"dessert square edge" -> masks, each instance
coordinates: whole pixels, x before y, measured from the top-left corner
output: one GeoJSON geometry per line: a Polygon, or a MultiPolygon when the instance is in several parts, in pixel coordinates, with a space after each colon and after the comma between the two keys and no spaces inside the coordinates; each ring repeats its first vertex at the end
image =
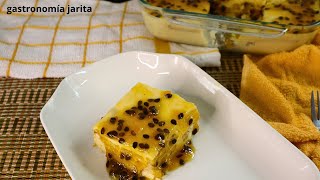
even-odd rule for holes
{"type": "Polygon", "coordinates": [[[197,133],[199,129],[199,112],[196,106],[192,103],[187,101],[178,95],[166,90],[161,90],[154,88],[142,83],[137,83],[128,93],[123,96],[93,128],[95,145],[105,153],[107,159],[106,168],[113,179],[161,179],[169,171],[176,169],[192,159],[194,155],[194,148],[191,141],[193,135],[197,133]]]}

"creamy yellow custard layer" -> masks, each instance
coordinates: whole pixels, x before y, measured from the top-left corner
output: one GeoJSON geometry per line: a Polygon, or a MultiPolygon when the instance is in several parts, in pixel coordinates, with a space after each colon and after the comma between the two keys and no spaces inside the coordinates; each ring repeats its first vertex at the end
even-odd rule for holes
{"type": "Polygon", "coordinates": [[[149,179],[160,179],[164,173],[160,166],[166,163],[170,163],[170,157],[180,151],[186,143],[198,130],[199,112],[194,104],[186,101],[178,95],[174,94],[169,91],[163,91],[141,83],[138,83],[94,126],[94,139],[97,146],[114,160],[123,165],[128,169],[136,173],[149,179]]]}
{"type": "Polygon", "coordinates": [[[234,51],[251,53],[262,54],[269,54],[284,51],[290,51],[297,48],[302,45],[305,44],[310,44],[311,42],[314,38],[317,33],[317,31],[312,31],[314,32],[296,34],[288,33],[280,37],[276,38],[263,38],[246,36],[230,37],[231,44],[226,47],[227,48],[234,51]]]}
{"type": "MultiPolygon", "coordinates": [[[[143,14],[145,24],[148,30],[155,36],[160,39],[176,42],[189,44],[201,46],[208,46],[210,43],[208,37],[207,31],[202,29],[189,27],[182,25],[175,24],[168,21],[166,18],[162,17],[161,13],[152,10],[144,9],[143,14]]],[[[166,0],[167,1],[159,0],[148,0],[148,2],[154,6],[171,9],[197,13],[204,14],[208,14],[210,10],[210,3],[206,0],[192,1],[184,0],[186,1],[178,0],[170,0],[172,1],[166,0]]],[[[187,22],[192,20],[183,20],[187,22]]]]}
{"type": "Polygon", "coordinates": [[[200,46],[209,46],[210,42],[209,41],[207,30],[187,27],[186,26],[174,24],[170,22],[166,19],[162,17],[158,17],[156,16],[151,12],[147,10],[146,10],[142,12],[142,14],[144,19],[145,25],[150,32],[152,34],[156,37],[160,39],[176,42],[195,45],[200,46]]]}

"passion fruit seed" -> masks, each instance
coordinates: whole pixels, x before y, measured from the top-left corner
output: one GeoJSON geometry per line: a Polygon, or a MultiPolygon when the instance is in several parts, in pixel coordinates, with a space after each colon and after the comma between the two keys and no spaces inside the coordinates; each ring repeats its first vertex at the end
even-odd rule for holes
{"type": "Polygon", "coordinates": [[[110,123],[115,124],[116,120],[116,119],[117,118],[113,117],[111,118],[110,119],[110,123]]]}
{"type": "Polygon", "coordinates": [[[144,147],[145,149],[149,149],[150,148],[149,144],[145,143],[144,147]]]}
{"type": "Polygon", "coordinates": [[[156,124],[160,123],[158,122],[160,121],[156,118],[153,118],[153,122],[156,124]]]}
{"type": "Polygon", "coordinates": [[[110,138],[117,137],[118,136],[118,132],[114,130],[107,133],[107,134],[110,138]]]}
{"type": "Polygon", "coordinates": [[[162,131],[165,133],[169,134],[170,133],[169,129],[166,129],[166,128],[162,131]]]}
{"type": "Polygon", "coordinates": [[[165,162],[163,163],[162,163],[160,167],[162,168],[166,168],[167,167],[167,163],[165,162]]]}
{"type": "Polygon", "coordinates": [[[155,138],[157,140],[164,140],[165,138],[166,137],[162,134],[160,133],[156,135],[155,138]]]}
{"type": "Polygon", "coordinates": [[[178,119],[182,119],[184,116],[183,112],[182,114],[181,112],[178,116],[178,119]]]}
{"type": "Polygon", "coordinates": [[[171,122],[171,124],[176,125],[177,125],[177,124],[176,120],[172,119],[171,122]]]}
{"type": "Polygon", "coordinates": [[[105,130],[104,126],[103,128],[102,126],[101,133],[102,134],[104,134],[105,130]]]}
{"type": "Polygon", "coordinates": [[[134,150],[138,145],[138,142],[133,142],[132,148],[133,146],[134,150]]]}
{"type": "Polygon", "coordinates": [[[149,135],[147,134],[143,134],[143,138],[148,139],[149,139],[149,135]]]}
{"type": "Polygon", "coordinates": [[[160,121],[158,124],[160,127],[165,125],[165,122],[164,121],[160,121]]]}
{"type": "Polygon", "coordinates": [[[190,126],[193,122],[193,119],[190,119],[188,123],[190,126]]]}
{"type": "Polygon", "coordinates": [[[127,154],[125,157],[125,160],[130,160],[131,158],[131,156],[127,154]]]}
{"type": "Polygon", "coordinates": [[[141,113],[138,114],[140,120],[142,120],[147,116],[145,114],[141,112],[141,113]]]}
{"type": "Polygon", "coordinates": [[[123,125],[124,121],[125,120],[119,120],[118,123],[118,125],[123,125]]]}
{"type": "Polygon", "coordinates": [[[142,149],[144,149],[144,145],[146,144],[143,143],[139,143],[139,147],[142,149]]]}
{"type": "Polygon", "coordinates": [[[183,149],[179,152],[183,153],[192,153],[192,151],[191,147],[184,145],[183,149]]]}
{"type": "Polygon", "coordinates": [[[131,135],[136,136],[135,130],[134,132],[132,129],[131,134],[131,135]]]}
{"type": "Polygon", "coordinates": [[[131,116],[135,115],[136,114],[135,110],[126,110],[125,113],[131,116]]]}
{"type": "Polygon", "coordinates": [[[158,114],[158,111],[155,106],[150,106],[149,109],[151,113],[151,114],[155,115],[158,114]]]}
{"type": "Polygon", "coordinates": [[[155,125],[154,123],[148,123],[148,126],[152,128],[156,126],[155,125]]]}
{"type": "Polygon", "coordinates": [[[142,112],[143,110],[143,114],[148,115],[149,112],[147,108],[143,108],[142,112]]]}
{"type": "Polygon", "coordinates": [[[196,127],[195,129],[193,129],[192,133],[193,135],[197,134],[198,130],[196,127]]]}
{"type": "Polygon", "coordinates": [[[120,154],[120,159],[124,159],[125,158],[125,154],[123,153],[120,154]]]}
{"type": "Polygon", "coordinates": [[[125,141],[125,139],[121,138],[119,140],[120,145],[121,143],[122,145],[125,141]]]}

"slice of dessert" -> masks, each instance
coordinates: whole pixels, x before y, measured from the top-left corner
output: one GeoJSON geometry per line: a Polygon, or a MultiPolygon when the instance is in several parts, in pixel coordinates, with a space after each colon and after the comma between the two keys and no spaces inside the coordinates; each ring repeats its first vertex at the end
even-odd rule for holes
{"type": "Polygon", "coordinates": [[[244,19],[253,20],[257,20],[261,19],[262,15],[262,11],[266,3],[266,0],[213,0],[212,2],[211,9],[211,13],[214,14],[231,17],[244,19]]]}
{"type": "Polygon", "coordinates": [[[320,5],[319,0],[267,0],[267,3],[264,10],[263,15],[262,21],[282,24],[289,25],[308,25],[312,23],[320,20],[320,13],[319,15],[320,5]]]}
{"type": "Polygon", "coordinates": [[[100,149],[106,153],[107,159],[107,165],[110,175],[118,179],[136,179],[142,177],[149,179],[160,179],[170,167],[177,155],[181,150],[186,149],[186,144],[198,130],[199,112],[194,104],[186,101],[177,94],[173,94],[169,91],[163,91],[138,82],[94,127],[94,139],[95,143],[100,149]]]}

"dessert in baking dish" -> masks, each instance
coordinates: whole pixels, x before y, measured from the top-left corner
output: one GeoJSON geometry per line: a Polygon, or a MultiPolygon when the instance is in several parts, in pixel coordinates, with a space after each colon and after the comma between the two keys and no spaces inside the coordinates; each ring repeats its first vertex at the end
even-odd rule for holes
{"type": "Polygon", "coordinates": [[[251,20],[258,20],[266,22],[270,22],[282,24],[293,25],[304,25],[313,23],[320,20],[319,9],[320,11],[320,5],[319,0],[175,0],[171,1],[167,0],[148,0],[149,3],[155,6],[165,8],[184,11],[188,12],[192,12],[204,14],[212,14],[244,19],[251,20]]]}
{"type": "Polygon", "coordinates": [[[94,139],[95,143],[102,151],[106,153],[107,161],[106,165],[111,176],[117,179],[136,179],[140,178],[151,179],[161,179],[166,172],[175,168],[179,165],[182,165],[192,157],[191,139],[199,130],[198,122],[199,118],[199,112],[194,104],[186,101],[178,95],[168,91],[163,91],[138,82],[95,126],[94,127],[94,139]]]}
{"type": "Polygon", "coordinates": [[[166,40],[194,45],[210,47],[218,47],[221,49],[251,53],[266,54],[292,50],[304,44],[308,44],[313,40],[319,29],[320,13],[320,0],[173,0],[168,3],[168,0],[140,0],[144,6],[143,15],[146,26],[151,33],[158,38],[166,40]],[[176,10],[178,11],[168,11],[168,9],[176,10]],[[253,28],[253,24],[259,25],[253,28]]]}

